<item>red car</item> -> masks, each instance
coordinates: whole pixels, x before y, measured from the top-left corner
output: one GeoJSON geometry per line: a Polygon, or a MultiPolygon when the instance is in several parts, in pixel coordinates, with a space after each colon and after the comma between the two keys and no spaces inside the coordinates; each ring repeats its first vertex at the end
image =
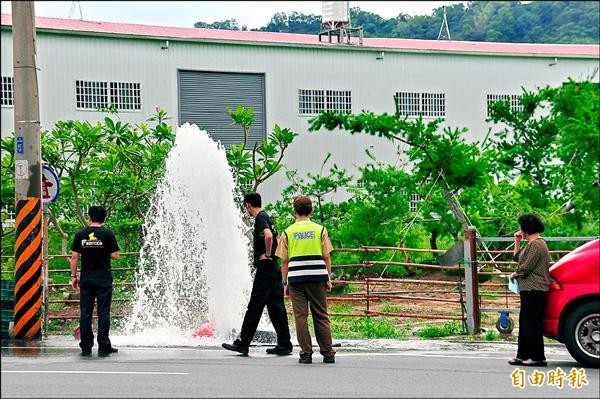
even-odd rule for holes
{"type": "Polygon", "coordinates": [[[554,281],[551,285],[548,296],[544,324],[544,335],[565,344],[569,352],[577,362],[584,366],[600,368],[600,240],[597,239],[579,247],[562,258],[550,268],[550,273],[554,281]]]}

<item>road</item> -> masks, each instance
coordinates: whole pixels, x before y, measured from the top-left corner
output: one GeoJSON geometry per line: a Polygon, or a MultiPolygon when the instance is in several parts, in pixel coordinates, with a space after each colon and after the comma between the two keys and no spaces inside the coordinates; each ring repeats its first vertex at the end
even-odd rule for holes
{"type": "Polygon", "coordinates": [[[538,370],[544,373],[545,381],[537,386],[528,381],[534,370],[521,366],[526,380],[523,388],[512,384],[519,381],[510,376],[516,368],[507,364],[505,360],[515,355],[516,345],[501,343],[460,343],[432,340],[396,341],[375,340],[371,341],[341,341],[335,365],[323,364],[317,349],[311,366],[297,363],[297,347],[292,356],[277,357],[265,354],[265,346],[251,347],[250,356],[244,357],[214,346],[161,348],[151,347],[120,347],[120,352],[107,358],[99,358],[95,352],[92,358],[81,358],[75,342],[23,346],[16,343],[9,347],[3,340],[1,364],[2,379],[1,398],[18,397],[282,397],[288,398],[329,397],[453,397],[476,398],[495,397],[597,398],[600,392],[598,369],[584,369],[570,358],[565,349],[559,346],[547,346],[548,368],[538,370]],[[562,389],[548,383],[548,372],[556,372],[559,366],[566,373],[562,389]],[[566,378],[574,367],[580,378],[584,373],[587,384],[573,380],[573,387],[566,378]]]}

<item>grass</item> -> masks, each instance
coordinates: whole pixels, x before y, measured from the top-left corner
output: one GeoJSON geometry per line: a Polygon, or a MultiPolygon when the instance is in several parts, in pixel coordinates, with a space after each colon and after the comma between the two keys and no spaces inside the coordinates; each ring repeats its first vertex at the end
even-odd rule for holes
{"type": "Polygon", "coordinates": [[[48,305],[48,309],[51,311],[58,311],[64,308],[65,306],[65,304],[59,303],[53,303],[48,305]]]}
{"type": "Polygon", "coordinates": [[[401,313],[407,310],[406,307],[395,305],[393,305],[385,304],[382,309],[383,312],[396,313],[401,313]]]}
{"type": "Polygon", "coordinates": [[[333,316],[331,321],[332,327],[332,335],[336,338],[346,338],[350,339],[367,338],[385,338],[398,339],[405,338],[410,334],[410,330],[396,325],[389,319],[384,317],[347,317],[333,316]]]}
{"type": "Polygon", "coordinates": [[[51,334],[64,335],[68,335],[72,334],[77,326],[79,326],[79,320],[58,320],[54,319],[49,321],[48,328],[48,333],[51,334]]]}
{"type": "Polygon", "coordinates": [[[445,323],[443,326],[430,325],[422,329],[418,332],[418,336],[422,338],[434,338],[445,337],[462,333],[462,326],[460,322],[454,321],[445,323]]]}
{"type": "Polygon", "coordinates": [[[492,330],[487,330],[484,336],[483,335],[484,340],[489,341],[496,341],[500,339],[499,335],[497,334],[492,330]]]}

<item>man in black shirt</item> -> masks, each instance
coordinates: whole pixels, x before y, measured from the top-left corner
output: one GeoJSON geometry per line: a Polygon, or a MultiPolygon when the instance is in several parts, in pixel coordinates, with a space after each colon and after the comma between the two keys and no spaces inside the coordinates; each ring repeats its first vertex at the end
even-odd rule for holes
{"type": "Polygon", "coordinates": [[[261,207],[261,196],[257,193],[249,193],[244,196],[244,206],[249,215],[255,218],[253,238],[254,262],[256,273],[248,306],[242,326],[239,339],[234,340],[233,344],[223,343],[223,348],[244,354],[248,354],[248,349],[256,331],[265,306],[277,335],[277,346],[267,349],[267,354],[288,355],[292,353],[292,346],[283,294],[283,286],[281,272],[275,254],[277,243],[277,231],[270,217],[261,207]]]}
{"type": "Polygon", "coordinates": [[[92,328],[92,317],[95,299],[97,299],[98,327],[98,356],[105,356],[119,351],[112,346],[109,338],[110,322],[110,310],[112,299],[112,284],[111,259],[118,259],[120,254],[119,247],[114,234],[110,229],[103,227],[106,216],[106,210],[100,206],[91,206],[88,211],[89,219],[86,227],[77,231],[74,238],[70,263],[72,280],[71,285],[74,290],[80,290],[80,344],[82,356],[90,356],[94,341],[94,336],[92,328]],[[77,267],[79,259],[81,259],[81,278],[77,274],[77,267]]]}

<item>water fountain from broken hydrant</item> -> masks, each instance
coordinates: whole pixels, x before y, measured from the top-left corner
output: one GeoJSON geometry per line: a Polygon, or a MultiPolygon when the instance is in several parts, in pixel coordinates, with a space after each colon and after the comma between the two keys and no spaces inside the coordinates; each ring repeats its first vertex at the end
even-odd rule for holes
{"type": "Polygon", "coordinates": [[[186,123],[177,130],[175,144],[167,157],[165,174],[158,185],[144,224],[144,242],[141,249],[131,316],[124,320],[123,327],[124,336],[120,336],[116,343],[135,345],[198,345],[198,335],[222,341],[231,340],[241,325],[252,285],[249,261],[249,241],[246,234],[248,228],[243,221],[240,207],[236,202],[236,188],[223,146],[211,139],[206,132],[186,123]]]}

